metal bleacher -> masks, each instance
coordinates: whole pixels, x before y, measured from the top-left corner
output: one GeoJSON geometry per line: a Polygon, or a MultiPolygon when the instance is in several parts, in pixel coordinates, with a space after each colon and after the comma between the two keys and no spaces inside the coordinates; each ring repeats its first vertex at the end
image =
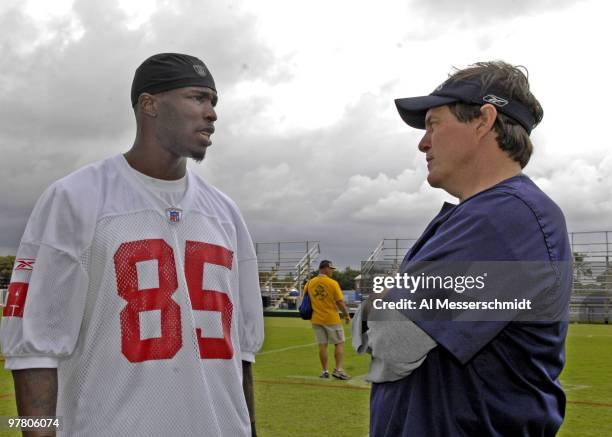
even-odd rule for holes
{"type": "Polygon", "coordinates": [[[356,287],[364,298],[372,292],[372,283],[375,276],[382,276],[394,274],[399,268],[404,256],[417,239],[383,239],[371,253],[367,260],[361,262],[361,270],[357,286],[356,287]]]}
{"type": "Polygon", "coordinates": [[[570,303],[570,320],[593,323],[610,323],[612,319],[612,231],[602,231],[600,232],[577,232],[569,234],[574,260],[574,276],[572,297],[570,303]]]}
{"type": "Polygon", "coordinates": [[[302,285],[308,278],[320,255],[320,246],[318,241],[303,241],[299,242],[262,242],[254,243],[258,260],[260,285],[264,307],[268,310],[287,309],[295,309],[302,292],[302,285]]]}

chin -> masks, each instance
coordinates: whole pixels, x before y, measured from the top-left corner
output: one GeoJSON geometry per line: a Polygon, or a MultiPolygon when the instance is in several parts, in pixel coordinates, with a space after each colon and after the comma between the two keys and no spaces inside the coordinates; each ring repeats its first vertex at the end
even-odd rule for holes
{"type": "Polygon", "coordinates": [[[427,180],[430,186],[436,188],[440,188],[441,186],[441,181],[433,175],[431,173],[427,176],[427,180]]]}
{"type": "Polygon", "coordinates": [[[191,152],[190,157],[191,158],[195,161],[199,163],[200,162],[205,158],[206,150],[207,149],[202,149],[204,150],[193,151],[191,152]]]}

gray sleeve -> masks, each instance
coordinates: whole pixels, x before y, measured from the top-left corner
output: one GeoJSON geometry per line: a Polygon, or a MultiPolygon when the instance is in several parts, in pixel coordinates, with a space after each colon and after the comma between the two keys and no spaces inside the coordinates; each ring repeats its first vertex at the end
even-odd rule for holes
{"type": "Polygon", "coordinates": [[[362,354],[370,351],[367,346],[368,340],[367,332],[362,332],[363,312],[367,301],[363,301],[355,313],[353,317],[351,331],[352,329],[352,344],[353,348],[358,354],[362,354]]]}
{"type": "Polygon", "coordinates": [[[427,334],[411,321],[404,318],[386,321],[367,321],[367,330],[362,333],[362,315],[364,303],[353,318],[353,347],[359,353],[369,353],[373,356],[366,380],[373,382],[388,382],[398,380],[407,376],[414,370],[419,367],[426,358],[428,352],[438,344],[427,334]]]}

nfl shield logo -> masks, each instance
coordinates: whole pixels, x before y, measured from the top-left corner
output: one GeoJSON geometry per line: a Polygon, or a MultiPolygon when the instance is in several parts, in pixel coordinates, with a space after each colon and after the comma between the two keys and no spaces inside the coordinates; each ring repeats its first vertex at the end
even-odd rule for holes
{"type": "Polygon", "coordinates": [[[170,208],[166,209],[166,216],[169,222],[172,223],[177,223],[181,220],[182,216],[182,210],[178,208],[170,208]]]}
{"type": "Polygon", "coordinates": [[[193,67],[197,74],[198,74],[203,77],[207,76],[207,70],[205,66],[197,64],[194,64],[193,67]]]}

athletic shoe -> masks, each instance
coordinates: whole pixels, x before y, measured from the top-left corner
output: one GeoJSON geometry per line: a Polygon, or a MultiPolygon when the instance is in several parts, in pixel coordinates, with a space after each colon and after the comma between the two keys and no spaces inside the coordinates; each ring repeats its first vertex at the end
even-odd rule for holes
{"type": "Polygon", "coordinates": [[[329,372],[326,370],[321,373],[320,378],[328,379],[330,376],[329,372]]]}
{"type": "Polygon", "coordinates": [[[338,379],[343,380],[347,380],[351,379],[351,376],[350,376],[343,371],[342,370],[334,369],[332,373],[332,376],[338,379]]]}

